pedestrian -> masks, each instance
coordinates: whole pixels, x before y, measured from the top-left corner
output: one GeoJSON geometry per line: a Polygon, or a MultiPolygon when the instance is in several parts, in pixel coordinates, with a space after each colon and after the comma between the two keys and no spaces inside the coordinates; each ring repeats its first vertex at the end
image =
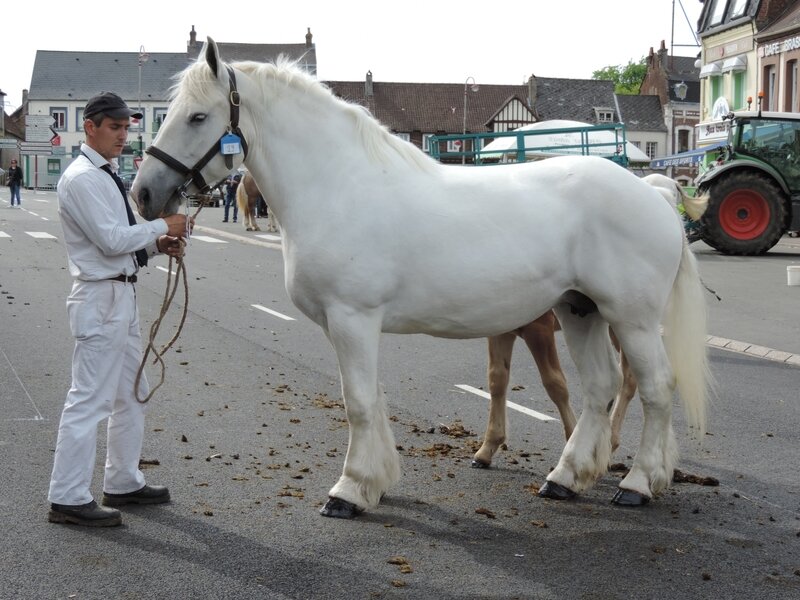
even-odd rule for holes
{"type": "Polygon", "coordinates": [[[10,189],[10,206],[13,207],[15,198],[17,206],[21,205],[20,190],[23,179],[23,170],[19,167],[16,159],[12,159],[10,162],[10,166],[7,172],[8,181],[8,185],[10,189]]]}
{"type": "Polygon", "coordinates": [[[241,178],[241,174],[229,175],[226,184],[226,191],[224,209],[224,217],[223,222],[228,222],[229,218],[229,211],[231,206],[233,206],[233,222],[236,223],[238,216],[238,205],[236,201],[236,192],[241,178]]]}
{"type": "MultiPolygon", "coordinates": [[[[61,416],[48,497],[50,503],[49,522],[94,526],[121,525],[120,511],[112,507],[130,504],[159,504],[170,500],[166,486],[147,485],[139,466],[144,430],[145,405],[135,398],[134,385],[142,356],[141,337],[135,287],[138,269],[146,264],[148,256],[160,252],[178,258],[183,252],[187,215],[178,214],[137,224],[116,171],[118,159],[126,143],[131,117],[142,118],[115,93],[105,92],[91,98],[84,108],[85,143],[81,144],[80,154],[63,173],[57,186],[58,208],[64,235],[69,270],[74,280],[67,302],[68,319],[75,342],[72,364],[72,381],[61,416]],[[95,464],[97,425],[107,418],[107,445],[101,506],[94,500],[90,488],[95,464]]],[[[150,392],[144,375],[138,387],[143,398],[150,392]]]]}

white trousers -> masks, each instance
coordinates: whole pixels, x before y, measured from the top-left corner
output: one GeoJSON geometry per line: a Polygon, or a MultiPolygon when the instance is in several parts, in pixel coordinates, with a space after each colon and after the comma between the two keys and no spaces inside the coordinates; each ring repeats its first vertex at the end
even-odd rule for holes
{"type": "MultiPolygon", "coordinates": [[[[134,284],[113,281],[85,282],[76,280],[66,303],[71,331],[76,340],[72,365],[72,385],[67,395],[60,422],[48,498],[51,503],[74,505],[89,503],[93,497],[90,490],[96,457],[98,423],[107,418],[107,450],[103,490],[112,493],[126,493],[140,489],[145,485],[144,476],[138,467],[144,431],[145,404],[139,403],[134,395],[135,380],[142,356],[140,326],[134,284]]],[[[150,391],[143,373],[139,386],[139,397],[144,398],[150,391]]]]}

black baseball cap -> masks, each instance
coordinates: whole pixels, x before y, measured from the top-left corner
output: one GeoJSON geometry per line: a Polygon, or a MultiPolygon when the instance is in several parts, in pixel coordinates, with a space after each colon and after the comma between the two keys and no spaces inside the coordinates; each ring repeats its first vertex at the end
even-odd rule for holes
{"type": "Polygon", "coordinates": [[[97,95],[89,99],[84,109],[84,118],[90,118],[98,114],[103,114],[114,119],[120,119],[132,117],[139,119],[143,118],[143,114],[128,107],[124,100],[118,95],[112,92],[102,92],[97,95]]]}

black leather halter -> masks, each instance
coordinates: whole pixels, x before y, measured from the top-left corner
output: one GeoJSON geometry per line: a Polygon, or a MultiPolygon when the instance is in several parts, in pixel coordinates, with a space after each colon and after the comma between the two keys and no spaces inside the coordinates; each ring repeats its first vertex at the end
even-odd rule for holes
{"type": "Polygon", "coordinates": [[[239,126],[239,118],[240,96],[236,86],[236,80],[234,71],[229,65],[225,65],[229,75],[230,92],[229,93],[230,121],[225,133],[213,144],[206,154],[197,161],[194,166],[190,168],[154,145],[149,146],[144,152],[158,159],[174,170],[187,177],[186,181],[177,188],[180,195],[185,196],[189,185],[193,184],[198,188],[200,195],[209,192],[214,186],[207,183],[201,172],[204,167],[221,151],[220,145],[224,136],[234,132],[240,139],[243,152],[246,158],[248,147],[243,134],[239,126]]]}

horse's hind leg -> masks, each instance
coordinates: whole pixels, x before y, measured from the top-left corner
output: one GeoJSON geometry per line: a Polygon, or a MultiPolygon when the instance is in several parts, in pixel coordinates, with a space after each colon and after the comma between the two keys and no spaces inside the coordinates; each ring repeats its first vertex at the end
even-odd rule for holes
{"type": "Polygon", "coordinates": [[[547,481],[540,490],[539,496],[561,499],[569,498],[591,486],[597,478],[606,472],[611,453],[609,407],[619,389],[621,377],[614,350],[608,334],[608,326],[597,311],[583,316],[572,314],[569,308],[559,307],[556,312],[561,324],[570,352],[579,374],[584,397],[584,406],[576,426],[565,447],[557,466],[547,477],[547,481]]]}
{"type": "Polygon", "coordinates": [[[650,329],[614,327],[639,383],[639,395],[642,401],[644,421],[639,449],[629,473],[619,484],[620,489],[614,499],[615,503],[623,505],[643,505],[654,495],[669,485],[677,457],[677,447],[672,426],[672,398],[675,385],[674,378],[656,322],[650,329]]]}
{"type": "Polygon", "coordinates": [[[377,380],[377,367],[381,317],[377,314],[362,314],[344,310],[328,312],[326,333],[336,352],[342,381],[342,390],[349,427],[349,444],[341,477],[329,492],[329,500],[320,511],[325,517],[352,518],[365,509],[375,507],[382,496],[400,478],[400,462],[389,420],[383,391],[377,380]]]}
{"type": "Polygon", "coordinates": [[[618,448],[620,443],[620,435],[621,429],[629,404],[636,392],[637,386],[636,378],[633,373],[624,350],[622,350],[618,341],[612,330],[610,330],[611,339],[620,356],[620,364],[623,375],[623,381],[622,386],[616,398],[611,415],[611,434],[612,452],[618,448]]]}
{"type": "Polygon", "coordinates": [[[472,466],[478,468],[488,468],[497,449],[506,441],[506,393],[509,380],[511,360],[514,343],[516,339],[516,333],[508,332],[503,334],[488,338],[488,367],[487,371],[488,385],[491,399],[487,427],[482,446],[473,457],[472,466]]]}
{"type": "Polygon", "coordinates": [[[566,379],[560,364],[555,341],[555,332],[559,326],[554,311],[549,311],[531,323],[519,329],[518,333],[526,343],[533,357],[539,371],[542,383],[549,397],[557,407],[564,427],[565,439],[569,439],[576,425],[576,417],[569,403],[569,395],[566,379]]]}

